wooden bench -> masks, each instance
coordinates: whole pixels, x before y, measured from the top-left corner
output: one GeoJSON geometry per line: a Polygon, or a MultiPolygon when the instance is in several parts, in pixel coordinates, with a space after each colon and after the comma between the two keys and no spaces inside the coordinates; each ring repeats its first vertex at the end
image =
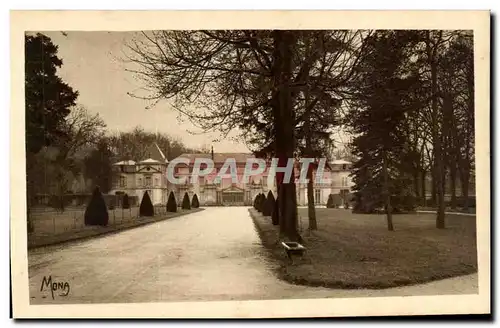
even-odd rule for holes
{"type": "Polygon", "coordinates": [[[281,243],[284,248],[289,259],[293,262],[292,254],[293,255],[295,255],[302,256],[306,249],[306,247],[296,242],[283,242],[281,243]]]}

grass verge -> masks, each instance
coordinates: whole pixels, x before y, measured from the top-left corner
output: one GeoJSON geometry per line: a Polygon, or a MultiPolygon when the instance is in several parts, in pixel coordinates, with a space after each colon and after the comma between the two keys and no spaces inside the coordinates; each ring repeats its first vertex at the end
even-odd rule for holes
{"type": "Polygon", "coordinates": [[[81,240],[118,232],[157,222],[201,211],[204,209],[202,208],[195,208],[197,209],[185,210],[180,210],[175,213],[168,213],[164,215],[152,217],[141,217],[136,220],[132,220],[104,227],[96,226],[87,226],[82,228],[82,229],[70,231],[58,234],[28,234],[28,249],[31,249],[76,241],[81,241],[81,240]]]}
{"type": "Polygon", "coordinates": [[[381,289],[422,283],[477,272],[476,223],[476,218],[471,216],[451,215],[446,216],[447,229],[435,229],[435,215],[426,213],[394,215],[395,232],[388,232],[384,215],[367,215],[355,214],[343,209],[316,209],[318,226],[317,231],[308,231],[307,209],[299,209],[299,222],[307,251],[303,258],[293,264],[288,260],[279,240],[278,226],[273,226],[270,217],[264,217],[253,208],[249,210],[263,244],[269,251],[270,256],[278,262],[277,274],[282,279],[292,283],[305,285],[347,289],[381,289]]]}

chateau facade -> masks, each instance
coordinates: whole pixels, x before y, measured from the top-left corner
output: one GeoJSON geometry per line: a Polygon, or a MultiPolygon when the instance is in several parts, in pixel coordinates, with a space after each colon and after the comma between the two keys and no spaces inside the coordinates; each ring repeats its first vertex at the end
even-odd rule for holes
{"type": "Polygon", "coordinates": [[[108,193],[118,195],[126,193],[130,196],[137,196],[140,203],[145,192],[147,191],[154,205],[162,204],[166,204],[168,193],[168,184],[166,178],[166,172],[168,161],[164,154],[155,143],[147,151],[147,158],[136,162],[132,160],[125,160],[113,164],[112,190],[108,193]]]}
{"type": "MultiPolygon", "coordinates": [[[[132,160],[125,160],[113,164],[113,182],[110,194],[120,195],[126,193],[130,196],[138,196],[139,203],[147,191],[154,205],[166,204],[170,192],[173,191],[178,205],[187,192],[191,200],[196,193],[201,206],[237,206],[252,205],[257,194],[262,193],[267,194],[270,190],[277,197],[277,191],[274,179],[268,182],[269,166],[260,174],[250,176],[246,182],[242,179],[248,159],[255,159],[251,153],[229,153],[191,154],[183,154],[177,158],[188,159],[189,163],[176,163],[173,173],[173,178],[185,180],[182,184],[176,184],[168,181],[167,174],[167,169],[169,162],[160,148],[155,144],[147,150],[147,158],[136,162],[132,160]],[[211,159],[215,165],[211,173],[205,176],[199,176],[194,182],[192,176],[195,159],[211,159]],[[237,177],[234,181],[229,169],[223,165],[229,160],[236,163],[237,177]],[[225,175],[217,176],[222,168],[229,173],[225,175]]],[[[329,163],[329,168],[325,168],[324,178],[329,179],[329,183],[314,183],[314,199],[316,205],[325,205],[328,199],[329,194],[343,194],[351,192],[352,182],[349,176],[352,163],[342,160],[338,160],[329,163]]],[[[307,206],[307,184],[297,183],[297,202],[299,206],[307,206]]],[[[295,177],[300,177],[300,166],[295,166],[295,177]]]]}
{"type": "MultiPolygon", "coordinates": [[[[177,199],[182,199],[183,195],[187,192],[190,198],[196,193],[201,205],[252,205],[255,198],[259,193],[267,194],[271,190],[276,198],[277,191],[274,179],[268,182],[269,166],[260,174],[250,176],[246,182],[242,179],[248,159],[256,158],[250,153],[213,153],[211,154],[184,154],[179,157],[189,159],[189,165],[183,164],[176,164],[174,174],[175,178],[186,180],[184,184],[172,184],[169,190],[173,190],[177,199]],[[198,177],[195,182],[191,179],[196,158],[210,159],[215,163],[211,174],[198,177]],[[229,173],[217,179],[218,174],[228,159],[234,159],[236,164],[237,178],[235,182],[229,173]]],[[[353,184],[349,176],[352,163],[342,160],[338,160],[329,163],[329,169],[325,169],[324,178],[329,179],[329,183],[314,183],[314,199],[316,205],[325,205],[330,194],[346,194],[350,192],[353,184]]],[[[307,206],[307,184],[297,183],[297,202],[299,206],[307,206]]],[[[300,167],[296,166],[294,172],[297,179],[300,175],[300,167]]],[[[230,171],[224,169],[225,173],[230,171]]]]}

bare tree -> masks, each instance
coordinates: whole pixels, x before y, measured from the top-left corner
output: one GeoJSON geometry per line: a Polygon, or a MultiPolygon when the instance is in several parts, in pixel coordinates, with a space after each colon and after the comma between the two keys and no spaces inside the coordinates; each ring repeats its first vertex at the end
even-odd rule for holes
{"type": "Polygon", "coordinates": [[[77,106],[72,109],[65,121],[64,127],[65,133],[69,137],[56,143],[57,152],[52,162],[55,170],[55,180],[57,192],[59,199],[60,210],[64,210],[64,201],[63,196],[68,191],[69,183],[73,177],[77,176],[81,171],[81,166],[76,158],[77,153],[85,147],[96,145],[100,139],[104,136],[106,126],[104,122],[98,114],[91,115],[84,106],[77,106]]]}
{"type": "MultiPolygon", "coordinates": [[[[263,156],[275,156],[279,158],[279,166],[285,166],[288,158],[293,158],[296,152],[295,131],[299,122],[303,122],[307,111],[297,112],[297,97],[306,89],[315,97],[322,93],[320,99],[339,90],[346,80],[355,71],[348,69],[356,59],[357,47],[355,43],[360,43],[359,32],[345,31],[276,31],[221,30],[215,31],[161,31],[145,32],[129,44],[131,71],[144,80],[146,95],[140,96],[155,102],[165,99],[171,99],[173,108],[206,131],[218,131],[225,135],[235,128],[240,129],[250,145],[256,145],[255,152],[263,156]]],[[[298,239],[297,226],[295,183],[285,184],[281,189],[281,181],[278,176],[278,189],[287,196],[279,197],[281,231],[293,239],[298,239]]],[[[313,109],[318,100],[312,100],[310,105],[313,109]]]]}

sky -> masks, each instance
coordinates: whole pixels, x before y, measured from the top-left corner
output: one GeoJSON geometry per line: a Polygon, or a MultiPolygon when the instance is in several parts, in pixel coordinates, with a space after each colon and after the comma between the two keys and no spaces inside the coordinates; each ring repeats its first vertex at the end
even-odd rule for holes
{"type": "Polygon", "coordinates": [[[106,123],[110,132],[129,131],[139,125],[147,131],[165,133],[182,141],[186,146],[196,148],[213,146],[215,152],[250,152],[245,144],[238,138],[236,133],[232,134],[231,138],[213,143],[213,139],[222,137],[214,133],[204,133],[188,121],[178,119],[178,113],[168,105],[166,101],[158,104],[150,109],[146,109],[151,103],[141,99],[134,98],[127,93],[135,93],[143,86],[132,73],[125,71],[127,64],[123,61],[127,42],[134,35],[130,32],[94,32],[53,31],[49,32],[40,32],[51,38],[53,43],[58,46],[58,57],[62,59],[63,65],[58,71],[58,75],[67,83],[79,92],[78,105],[83,105],[92,113],[98,113],[106,123]],[[196,132],[195,136],[188,131],[196,132]]]}

